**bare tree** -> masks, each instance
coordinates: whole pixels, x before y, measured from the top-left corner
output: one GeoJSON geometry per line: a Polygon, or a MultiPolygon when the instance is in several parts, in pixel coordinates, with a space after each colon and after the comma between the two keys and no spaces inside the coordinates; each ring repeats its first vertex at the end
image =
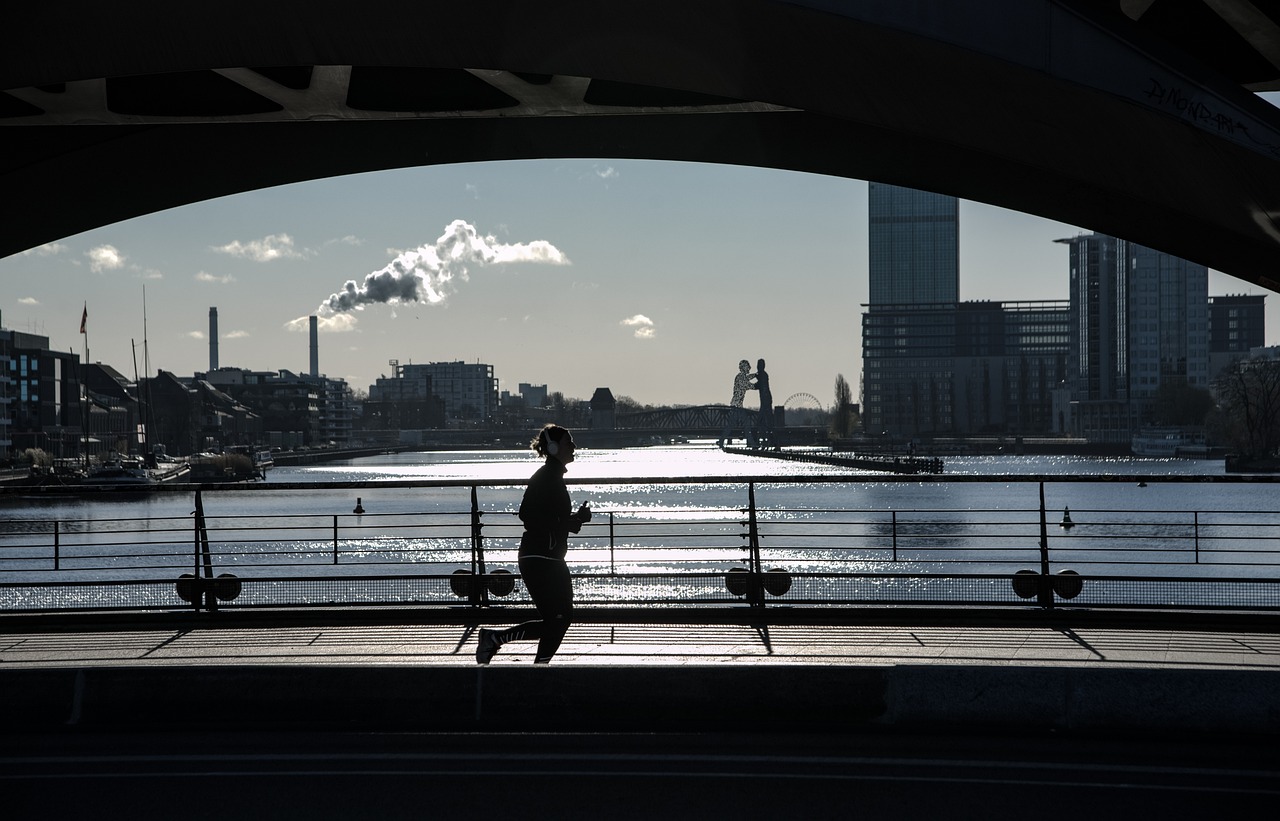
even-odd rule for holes
{"type": "Polygon", "coordinates": [[[838,438],[847,438],[853,430],[855,419],[852,400],[852,391],[847,381],[842,374],[838,374],[835,381],[835,393],[831,429],[833,435],[838,438]]]}
{"type": "Polygon", "coordinates": [[[1239,360],[1223,371],[1214,382],[1214,391],[1218,399],[1219,422],[1224,438],[1243,456],[1258,458],[1272,456],[1280,445],[1280,360],[1239,360]]]}

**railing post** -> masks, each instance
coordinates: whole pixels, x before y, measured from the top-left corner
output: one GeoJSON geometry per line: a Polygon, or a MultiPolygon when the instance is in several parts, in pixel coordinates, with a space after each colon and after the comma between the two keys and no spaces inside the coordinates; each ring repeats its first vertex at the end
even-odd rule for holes
{"type": "Polygon", "coordinates": [[[1037,593],[1038,604],[1047,609],[1052,609],[1054,605],[1054,594],[1050,572],[1044,487],[1044,481],[1039,481],[1040,542],[1040,562],[1041,566],[1040,577],[1037,593]]]}
{"type": "Polygon", "coordinates": [[[473,484],[470,489],[471,503],[471,524],[472,564],[474,583],[471,590],[471,604],[482,606],[487,604],[487,591],[485,581],[486,570],[483,544],[481,514],[478,503],[478,496],[477,485],[473,484]]]}
{"type": "MultiPolygon", "coordinates": [[[[200,582],[200,523],[199,518],[193,518],[193,567],[191,583],[191,603],[195,612],[199,612],[201,605],[200,582]]],[[[200,498],[199,491],[196,491],[196,498],[197,510],[199,510],[200,498]]],[[[193,511],[193,517],[195,517],[196,511],[193,511]]]]}
{"type": "Polygon", "coordinates": [[[54,520],[54,570],[56,571],[60,569],[60,524],[58,520],[54,520]]]}
{"type": "Polygon", "coordinates": [[[1198,515],[1198,511],[1193,512],[1194,555],[1195,564],[1199,564],[1199,538],[1198,515]]]}
{"type": "Polygon", "coordinates": [[[895,564],[898,560],[898,545],[897,522],[896,510],[891,512],[892,560],[895,564]]]}
{"type": "Polygon", "coordinates": [[[762,569],[754,488],[754,482],[750,482],[749,487],[749,549],[750,547],[747,599],[752,607],[763,607],[764,603],[762,569]]]}
{"type": "Polygon", "coordinates": [[[610,557],[610,575],[616,575],[615,554],[615,514],[611,511],[609,514],[609,535],[610,557]]]}
{"type": "Polygon", "coordinates": [[[339,552],[338,515],[334,514],[332,518],[333,521],[332,560],[333,565],[339,565],[339,552]]]}
{"type": "Polygon", "coordinates": [[[196,519],[199,545],[204,568],[204,574],[203,579],[197,581],[198,589],[204,592],[202,597],[198,592],[195,597],[197,601],[204,600],[204,607],[211,612],[217,611],[217,603],[213,581],[213,569],[211,553],[201,495],[201,491],[196,490],[196,519]]]}

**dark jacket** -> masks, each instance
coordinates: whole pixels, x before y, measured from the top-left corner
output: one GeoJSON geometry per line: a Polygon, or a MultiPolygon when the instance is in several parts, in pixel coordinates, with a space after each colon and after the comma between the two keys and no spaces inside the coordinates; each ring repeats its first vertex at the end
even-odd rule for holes
{"type": "Polygon", "coordinates": [[[519,550],[519,556],[539,555],[562,559],[566,556],[568,534],[580,532],[581,523],[572,513],[572,507],[564,476],[567,467],[553,457],[549,459],[532,475],[519,508],[519,516],[525,527],[519,550]]]}

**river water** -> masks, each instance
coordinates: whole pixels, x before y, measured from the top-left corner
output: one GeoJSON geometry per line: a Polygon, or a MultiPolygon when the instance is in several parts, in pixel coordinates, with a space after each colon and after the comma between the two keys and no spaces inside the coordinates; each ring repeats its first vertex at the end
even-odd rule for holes
{"type": "MultiPolygon", "coordinates": [[[[580,449],[567,475],[572,499],[591,502],[597,517],[576,541],[571,558],[577,572],[671,573],[722,570],[745,559],[749,497],[754,493],[762,562],[800,572],[934,571],[1003,573],[1038,565],[1041,485],[1055,565],[1080,567],[1082,572],[1271,577],[1280,563],[1276,536],[1280,529],[1274,484],[1212,481],[1224,473],[1221,460],[1008,456],[947,458],[944,478],[919,479],[723,452],[708,443],[628,449],[580,449]],[[1060,527],[1065,515],[1075,527],[1060,527]]],[[[201,494],[220,566],[250,572],[395,573],[448,573],[471,562],[470,525],[473,489],[482,516],[490,566],[513,567],[519,524],[514,515],[526,480],[540,462],[528,451],[487,450],[390,454],[318,465],[274,468],[260,484],[201,494]]],[[[191,564],[192,495],[163,492],[131,499],[0,497],[0,580],[158,577],[191,564]]]]}

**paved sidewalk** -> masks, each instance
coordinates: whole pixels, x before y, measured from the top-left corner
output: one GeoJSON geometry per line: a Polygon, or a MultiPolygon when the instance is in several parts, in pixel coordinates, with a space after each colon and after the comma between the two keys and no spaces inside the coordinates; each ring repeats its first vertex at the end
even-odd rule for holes
{"type": "MultiPolygon", "coordinates": [[[[1027,627],[981,627],[781,626],[585,624],[573,626],[554,662],[555,666],[608,665],[761,665],[794,664],[831,666],[972,665],[1016,667],[1075,666],[1102,668],[1280,670],[1280,634],[1266,632],[1027,627]]],[[[0,670],[180,665],[343,665],[474,666],[475,628],[455,625],[312,626],[38,631],[0,633],[0,670]]],[[[493,668],[532,663],[533,643],[508,644],[493,661],[493,668]]]]}
{"type": "Polygon", "coordinates": [[[1056,731],[1216,737],[1228,732],[1268,738],[1280,737],[1280,634],[1270,630],[1175,630],[1089,626],[782,626],[635,624],[575,624],[552,665],[532,665],[533,644],[509,645],[487,667],[474,664],[475,627],[437,624],[135,625],[129,628],[9,624],[0,635],[0,722],[9,727],[45,732],[61,727],[237,730],[267,726],[297,729],[410,729],[427,732],[643,731],[648,732],[723,732],[745,717],[752,730],[771,732],[857,732],[872,730],[1056,731]]]}

